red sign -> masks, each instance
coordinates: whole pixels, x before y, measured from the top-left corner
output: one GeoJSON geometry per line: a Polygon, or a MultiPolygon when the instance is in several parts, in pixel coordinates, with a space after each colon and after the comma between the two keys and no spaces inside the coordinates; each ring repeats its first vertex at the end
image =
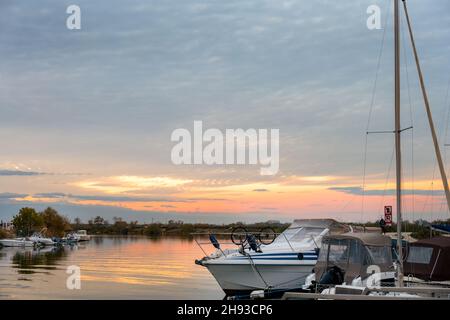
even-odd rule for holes
{"type": "Polygon", "coordinates": [[[388,226],[392,225],[392,206],[385,206],[384,209],[384,219],[386,223],[387,227],[388,226]]]}

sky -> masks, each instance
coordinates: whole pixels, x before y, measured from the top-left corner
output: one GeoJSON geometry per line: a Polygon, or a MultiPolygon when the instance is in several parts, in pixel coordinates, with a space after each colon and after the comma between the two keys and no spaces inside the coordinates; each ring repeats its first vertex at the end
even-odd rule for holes
{"type": "MultiPolygon", "coordinates": [[[[395,167],[392,161],[393,134],[364,134],[368,131],[393,130],[393,41],[391,0],[308,1],[304,0],[139,0],[121,1],[117,0],[25,1],[1,0],[0,5],[0,196],[0,219],[9,220],[21,207],[30,206],[40,210],[50,205],[69,218],[79,217],[85,221],[99,214],[110,221],[116,216],[143,222],[177,220],[218,223],[276,220],[287,221],[297,218],[332,218],[342,221],[373,221],[383,216],[383,205],[395,205],[395,167]],[[202,121],[204,128],[229,129],[278,129],[280,134],[279,171],[273,176],[261,176],[259,165],[175,165],[171,160],[171,133],[180,127],[193,131],[194,121],[202,121]],[[69,30],[66,26],[67,6],[77,4],[81,10],[81,30],[69,30]],[[381,8],[382,29],[368,30],[366,8],[374,4],[381,8]]],[[[404,197],[403,202],[405,219],[450,218],[445,202],[408,37],[402,16],[402,127],[415,127],[402,133],[404,197]]],[[[408,4],[432,110],[446,166],[450,166],[444,144],[448,143],[450,59],[450,3],[446,0],[424,1],[410,0],[408,4]]]]}

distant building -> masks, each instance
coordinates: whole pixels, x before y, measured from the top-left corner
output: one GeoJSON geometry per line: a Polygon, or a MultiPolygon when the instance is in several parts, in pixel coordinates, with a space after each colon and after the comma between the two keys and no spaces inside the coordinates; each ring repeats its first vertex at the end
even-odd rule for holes
{"type": "Polygon", "coordinates": [[[0,228],[6,230],[12,230],[13,228],[13,224],[10,222],[5,221],[1,220],[0,221],[0,228]]]}

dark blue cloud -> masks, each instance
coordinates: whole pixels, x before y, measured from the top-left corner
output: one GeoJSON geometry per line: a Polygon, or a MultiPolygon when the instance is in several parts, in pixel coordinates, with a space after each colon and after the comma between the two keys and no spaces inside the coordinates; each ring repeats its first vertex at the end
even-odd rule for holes
{"type": "Polygon", "coordinates": [[[27,194],[21,194],[15,193],[3,192],[5,193],[0,193],[0,200],[3,199],[11,199],[20,198],[24,198],[28,196],[27,194]]]}
{"type": "Polygon", "coordinates": [[[94,195],[79,195],[69,194],[58,192],[54,192],[50,193],[39,193],[32,196],[39,198],[55,198],[57,199],[64,198],[80,200],[106,201],[107,202],[190,202],[195,200],[176,199],[159,197],[144,197],[122,196],[116,196],[94,195]]]}
{"type": "Polygon", "coordinates": [[[33,176],[45,174],[47,173],[36,172],[30,171],[12,170],[5,170],[1,169],[0,172],[0,176],[33,176]]]}
{"type": "MultiPolygon", "coordinates": [[[[352,186],[347,187],[331,187],[327,189],[329,190],[336,191],[356,195],[378,196],[387,195],[396,195],[396,189],[376,190],[372,189],[363,191],[362,187],[352,186]]],[[[437,190],[415,189],[402,189],[402,195],[428,195],[441,196],[444,194],[443,190],[437,190]]]]}

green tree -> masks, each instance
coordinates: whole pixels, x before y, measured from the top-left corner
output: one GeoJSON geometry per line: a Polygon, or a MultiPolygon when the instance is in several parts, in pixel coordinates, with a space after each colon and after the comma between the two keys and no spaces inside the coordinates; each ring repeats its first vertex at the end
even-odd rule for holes
{"type": "Polygon", "coordinates": [[[161,236],[162,232],[161,226],[156,224],[151,224],[144,229],[144,234],[151,237],[156,237],[161,236]]]}
{"type": "Polygon", "coordinates": [[[74,220],[74,224],[78,227],[80,226],[82,222],[80,218],[78,217],[77,216],[74,220]]]}
{"type": "Polygon", "coordinates": [[[54,208],[48,207],[44,211],[40,213],[44,222],[44,224],[47,229],[47,236],[55,236],[62,237],[66,230],[70,230],[70,226],[69,222],[67,218],[59,214],[54,208]]]}
{"type": "Polygon", "coordinates": [[[121,220],[116,220],[113,226],[113,230],[114,230],[116,234],[120,234],[124,235],[128,234],[129,228],[128,229],[128,224],[127,222],[120,219],[121,220]]]}
{"type": "Polygon", "coordinates": [[[25,207],[21,208],[18,214],[14,216],[12,222],[16,231],[17,235],[27,236],[31,235],[32,232],[37,231],[44,225],[43,217],[37,213],[33,208],[25,207]]]}
{"type": "Polygon", "coordinates": [[[181,234],[186,236],[191,234],[195,232],[195,229],[194,225],[190,224],[182,224],[181,227],[181,234]]]}
{"type": "Polygon", "coordinates": [[[104,222],[104,218],[100,216],[96,216],[94,219],[94,224],[99,225],[103,225],[105,221],[104,222]]]}

